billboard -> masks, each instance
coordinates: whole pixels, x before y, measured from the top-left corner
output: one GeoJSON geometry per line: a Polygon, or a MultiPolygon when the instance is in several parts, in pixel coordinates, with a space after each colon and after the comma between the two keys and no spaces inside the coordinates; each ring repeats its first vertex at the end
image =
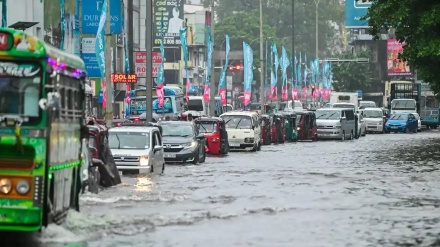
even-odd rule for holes
{"type": "Polygon", "coordinates": [[[412,74],[411,70],[406,61],[399,59],[399,54],[403,52],[403,47],[405,46],[405,42],[401,43],[395,39],[388,39],[387,42],[387,72],[388,76],[411,76],[412,74]]]}
{"type": "Polygon", "coordinates": [[[180,46],[181,44],[179,33],[180,29],[184,26],[184,8],[185,0],[156,0],[154,3],[154,11],[153,32],[154,46],[159,46],[161,43],[161,20],[163,15],[164,25],[164,46],[180,46]]]}
{"type": "MultiPolygon", "coordinates": [[[[134,63],[135,69],[135,73],[138,78],[146,78],[146,52],[135,52],[135,57],[134,55],[135,60],[134,63]]],[[[152,52],[153,68],[153,69],[152,77],[157,77],[159,67],[160,67],[162,60],[160,52],[152,52]]]]}
{"type": "MultiPolygon", "coordinates": [[[[98,28],[103,0],[82,0],[82,34],[94,34],[96,35],[98,28]]],[[[120,34],[122,30],[122,25],[121,18],[122,20],[121,4],[121,0],[110,0],[110,17],[111,15],[110,24],[110,32],[113,34],[120,34]]]]}
{"type": "Polygon", "coordinates": [[[99,67],[95,51],[95,42],[96,38],[83,38],[82,41],[82,52],[81,57],[85,64],[88,78],[89,77],[101,77],[101,73],[99,67]]]}
{"type": "Polygon", "coordinates": [[[369,9],[372,4],[372,0],[345,0],[345,22],[346,28],[363,28],[368,27],[368,21],[366,20],[361,20],[361,18],[367,14],[369,9]]]}

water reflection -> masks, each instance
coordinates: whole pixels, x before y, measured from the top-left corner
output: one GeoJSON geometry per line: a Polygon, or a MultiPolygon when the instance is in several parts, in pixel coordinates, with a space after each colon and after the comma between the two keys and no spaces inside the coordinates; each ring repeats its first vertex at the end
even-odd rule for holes
{"type": "Polygon", "coordinates": [[[134,186],[135,187],[134,191],[139,192],[151,192],[154,183],[150,177],[146,176],[139,176],[136,178],[136,182],[134,186]]]}

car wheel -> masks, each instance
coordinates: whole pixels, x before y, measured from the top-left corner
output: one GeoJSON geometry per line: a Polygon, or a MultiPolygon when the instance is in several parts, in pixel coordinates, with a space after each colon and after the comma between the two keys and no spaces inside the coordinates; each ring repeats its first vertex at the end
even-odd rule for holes
{"type": "Polygon", "coordinates": [[[200,158],[199,163],[204,163],[206,160],[206,152],[205,148],[202,152],[202,155],[203,153],[201,160],[200,158]]]}
{"type": "Polygon", "coordinates": [[[261,142],[258,143],[257,151],[261,151],[261,142]]]}
{"type": "Polygon", "coordinates": [[[343,131],[341,139],[343,141],[345,141],[346,137],[345,139],[345,131],[343,131]]]}
{"type": "Polygon", "coordinates": [[[199,150],[195,156],[194,155],[194,160],[191,162],[194,164],[200,163],[199,162],[200,151],[199,150]]]}

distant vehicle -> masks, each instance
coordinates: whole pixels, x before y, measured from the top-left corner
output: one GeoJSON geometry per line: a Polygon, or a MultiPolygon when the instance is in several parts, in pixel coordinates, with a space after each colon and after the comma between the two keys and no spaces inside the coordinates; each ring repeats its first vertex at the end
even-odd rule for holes
{"type": "Polygon", "coordinates": [[[359,109],[370,108],[374,108],[376,107],[376,103],[373,101],[360,101],[359,104],[359,109]]]}
{"type": "Polygon", "coordinates": [[[200,163],[204,163],[206,158],[205,137],[203,133],[199,133],[197,126],[193,121],[162,121],[157,124],[163,128],[163,135],[164,157],[166,162],[173,163],[181,162],[182,163],[190,162],[194,164],[200,163]]]}
{"type": "Polygon", "coordinates": [[[334,103],[332,106],[332,108],[352,108],[354,112],[358,112],[356,111],[358,110],[356,104],[350,103],[334,103]]]}
{"type": "Polygon", "coordinates": [[[294,101],[291,100],[287,101],[287,106],[283,109],[286,111],[292,110],[295,111],[304,111],[303,105],[300,101],[296,100],[294,101]]]}
{"type": "Polygon", "coordinates": [[[412,113],[416,118],[418,121],[418,127],[417,131],[420,132],[421,132],[421,125],[422,127],[421,119],[418,113],[412,113]]]}
{"type": "Polygon", "coordinates": [[[417,107],[416,100],[412,99],[395,99],[391,101],[390,115],[392,115],[398,113],[418,112],[417,109],[417,107]]]}
{"type": "Polygon", "coordinates": [[[233,106],[230,104],[225,104],[227,105],[223,105],[223,112],[226,112],[233,111],[233,106]]]}
{"type": "Polygon", "coordinates": [[[407,133],[414,132],[412,133],[417,133],[418,124],[418,120],[417,119],[413,114],[409,113],[394,113],[389,119],[385,125],[385,133],[396,132],[394,133],[400,132],[407,133]]]}
{"type": "Polygon", "coordinates": [[[163,173],[165,169],[164,150],[163,152],[162,138],[158,127],[144,125],[140,124],[136,126],[134,124],[131,126],[124,125],[120,127],[113,128],[109,130],[109,143],[115,161],[120,174],[133,171],[136,173],[163,173]]]}
{"type": "Polygon", "coordinates": [[[125,118],[121,119],[113,119],[112,122],[112,127],[118,127],[125,123],[131,123],[132,121],[128,119],[124,119],[125,118]]]}
{"type": "MultiPolygon", "coordinates": [[[[209,103],[204,102],[203,96],[189,96],[189,99],[187,104],[188,106],[188,111],[197,111],[203,116],[210,116],[209,107],[209,103]]],[[[215,97],[215,116],[217,117],[222,114],[223,114],[223,105],[221,100],[220,97],[215,97]]]]}
{"type": "Polygon", "coordinates": [[[228,140],[230,149],[239,149],[249,151],[259,151],[261,148],[261,128],[259,120],[259,116],[256,112],[236,111],[224,113],[220,117],[226,122],[226,129],[228,133],[228,140]]]}
{"type": "Polygon", "coordinates": [[[316,112],[312,111],[301,111],[296,113],[297,127],[297,140],[303,141],[304,140],[318,141],[318,130],[316,116],[316,112]]]}
{"type": "Polygon", "coordinates": [[[367,133],[383,133],[384,129],[385,115],[384,117],[383,110],[380,108],[365,108],[363,112],[363,116],[366,124],[367,129],[367,133]]]}
{"type": "Polygon", "coordinates": [[[337,103],[350,103],[356,105],[357,108],[358,102],[358,93],[346,92],[331,92],[330,98],[330,102],[328,102],[332,104],[337,103]]]}
{"type": "Polygon", "coordinates": [[[348,139],[353,140],[356,130],[355,118],[355,114],[352,108],[321,108],[316,111],[316,120],[318,127],[318,139],[339,139],[344,140],[348,139]]]}
{"type": "Polygon", "coordinates": [[[199,133],[205,135],[206,152],[210,154],[226,154],[229,152],[228,135],[226,129],[225,123],[223,119],[215,117],[216,118],[208,118],[204,117],[196,120],[196,123],[199,133]]]}

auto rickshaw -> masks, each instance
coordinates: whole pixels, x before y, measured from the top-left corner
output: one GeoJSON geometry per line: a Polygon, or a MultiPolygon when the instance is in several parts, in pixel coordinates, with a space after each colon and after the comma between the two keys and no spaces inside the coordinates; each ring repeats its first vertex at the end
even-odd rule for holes
{"type": "Polygon", "coordinates": [[[121,179],[119,174],[111,152],[110,148],[108,144],[108,128],[105,126],[100,124],[95,120],[97,119],[89,118],[87,120],[87,126],[89,130],[89,135],[88,142],[89,148],[93,161],[93,167],[98,168],[94,170],[100,173],[90,174],[94,176],[99,176],[98,180],[101,186],[106,187],[110,187],[121,183],[121,179]]]}
{"type": "Polygon", "coordinates": [[[317,130],[316,117],[315,112],[311,111],[305,111],[301,112],[297,112],[297,120],[298,140],[308,140],[317,141],[317,130]]]}
{"type": "Polygon", "coordinates": [[[261,123],[261,130],[262,144],[265,145],[270,145],[271,143],[271,127],[270,116],[265,114],[263,115],[262,115],[260,119],[261,123]]]}
{"type": "Polygon", "coordinates": [[[285,139],[285,135],[284,122],[284,115],[280,113],[275,113],[270,115],[271,117],[271,142],[274,143],[284,143],[285,139]]]}
{"type": "Polygon", "coordinates": [[[204,134],[206,141],[206,152],[210,154],[227,154],[229,151],[228,135],[226,129],[224,120],[220,118],[214,117],[203,117],[195,120],[199,133],[204,134]]]}
{"type": "Polygon", "coordinates": [[[294,142],[297,141],[298,136],[297,132],[296,119],[297,118],[295,113],[291,112],[292,113],[286,113],[288,112],[284,113],[284,122],[285,136],[285,140],[290,142],[294,142]]]}

